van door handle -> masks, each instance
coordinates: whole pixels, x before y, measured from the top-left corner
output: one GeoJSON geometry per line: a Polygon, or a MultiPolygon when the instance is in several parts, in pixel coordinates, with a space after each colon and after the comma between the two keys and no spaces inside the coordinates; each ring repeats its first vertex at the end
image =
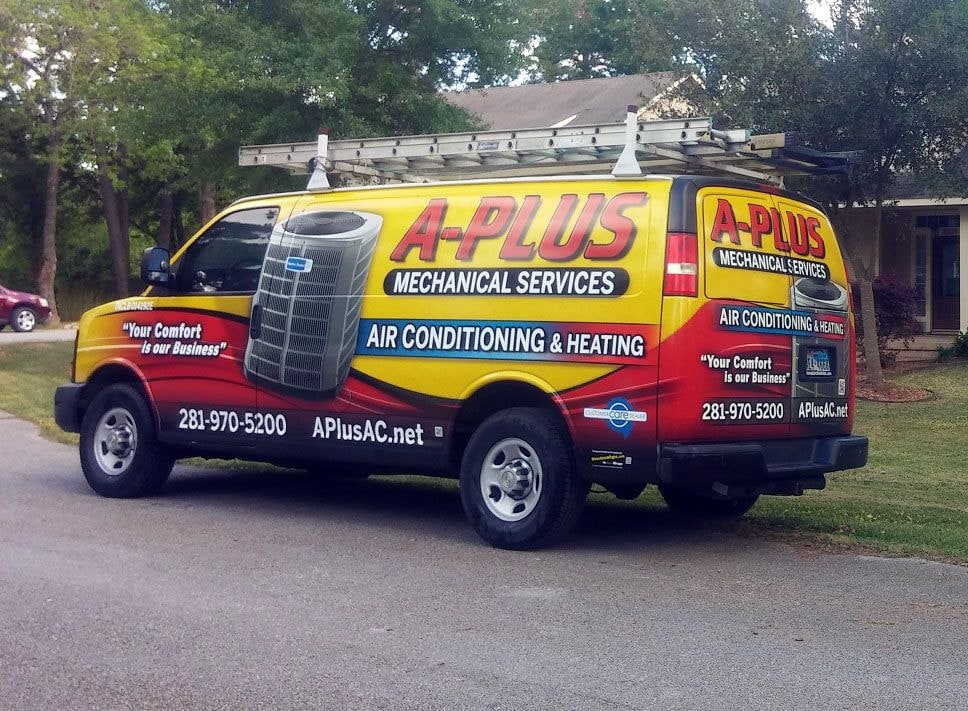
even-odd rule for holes
{"type": "Polygon", "coordinates": [[[250,338],[257,339],[261,337],[262,311],[262,306],[258,304],[255,304],[252,309],[250,317],[250,326],[249,330],[250,338]]]}

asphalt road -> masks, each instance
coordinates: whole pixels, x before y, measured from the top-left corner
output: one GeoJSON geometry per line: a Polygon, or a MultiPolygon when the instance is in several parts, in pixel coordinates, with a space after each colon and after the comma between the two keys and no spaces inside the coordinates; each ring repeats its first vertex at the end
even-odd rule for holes
{"type": "Polygon", "coordinates": [[[0,419],[4,460],[0,475],[0,706],[7,708],[232,708],[415,709],[968,708],[968,569],[922,561],[832,554],[720,533],[658,513],[598,504],[588,509],[575,535],[554,550],[517,554],[484,547],[464,523],[455,491],[379,480],[335,485],[298,473],[178,469],[160,497],[133,501],[99,499],[83,482],[75,449],[42,441],[33,426],[7,416],[0,419]]]}
{"type": "Polygon", "coordinates": [[[10,344],[44,342],[73,341],[77,332],[76,328],[56,328],[46,329],[40,328],[28,333],[22,333],[14,332],[9,326],[0,331],[0,346],[10,344]]]}

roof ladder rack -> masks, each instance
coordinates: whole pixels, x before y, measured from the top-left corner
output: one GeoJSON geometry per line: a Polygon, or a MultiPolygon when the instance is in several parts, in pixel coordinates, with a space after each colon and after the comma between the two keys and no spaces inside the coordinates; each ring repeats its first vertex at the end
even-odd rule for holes
{"type": "Polygon", "coordinates": [[[378,182],[423,182],[482,178],[612,173],[616,178],[640,177],[644,168],[652,172],[726,174],[779,183],[789,174],[840,172],[847,159],[832,160],[831,155],[795,149],[797,139],[791,134],[750,135],[749,130],[715,130],[709,117],[639,121],[636,106],[629,106],[626,121],[594,125],[353,139],[332,141],[324,132],[313,142],[243,146],[239,153],[239,166],[278,166],[296,174],[310,174],[308,190],[329,190],[331,176],[347,184],[378,182]]]}

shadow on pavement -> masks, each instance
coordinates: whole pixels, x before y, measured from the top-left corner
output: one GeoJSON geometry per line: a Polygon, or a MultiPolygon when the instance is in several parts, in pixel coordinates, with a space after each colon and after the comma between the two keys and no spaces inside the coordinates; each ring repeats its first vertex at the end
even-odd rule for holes
{"type": "MultiPolygon", "coordinates": [[[[372,477],[368,479],[337,478],[294,470],[271,469],[234,471],[227,469],[185,469],[175,475],[158,495],[160,499],[205,501],[213,506],[227,498],[250,507],[252,514],[299,510],[300,515],[324,515],[355,522],[392,528],[397,525],[410,532],[417,527],[438,538],[464,538],[471,532],[462,510],[456,482],[422,477],[372,477]]],[[[588,503],[573,533],[557,545],[556,549],[613,549],[642,547],[668,543],[742,537],[731,524],[707,522],[676,516],[663,507],[641,502],[631,503],[595,496],[588,503]]]]}

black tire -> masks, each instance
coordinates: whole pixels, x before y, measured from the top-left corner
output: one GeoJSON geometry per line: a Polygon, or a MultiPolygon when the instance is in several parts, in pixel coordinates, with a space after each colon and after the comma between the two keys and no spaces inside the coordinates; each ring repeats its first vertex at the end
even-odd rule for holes
{"type": "MultiPolygon", "coordinates": [[[[495,414],[482,423],[474,432],[464,452],[460,472],[460,493],[464,511],[477,533],[486,541],[496,547],[518,550],[532,549],[547,545],[566,534],[575,524],[581,513],[589,487],[576,473],[571,448],[557,421],[549,413],[537,408],[513,408],[495,414]],[[521,501],[492,485],[483,484],[485,460],[494,449],[508,442],[524,442],[527,461],[538,463],[536,467],[526,466],[519,471],[529,471],[532,483],[528,496],[537,491],[531,510],[513,511],[523,505],[521,501]],[[491,509],[501,503],[512,508],[509,516],[524,516],[518,520],[503,520],[491,509]],[[481,488],[489,488],[491,496],[486,496],[481,488]]],[[[503,459],[509,463],[524,461],[503,459]]]]}
{"type": "Polygon", "coordinates": [[[12,311],[10,323],[12,328],[15,332],[32,332],[36,326],[37,322],[37,315],[35,311],[28,307],[18,307],[12,311]],[[20,324],[21,317],[28,315],[31,317],[26,324],[20,324]]]}
{"type": "Polygon", "coordinates": [[[708,496],[691,489],[663,485],[659,485],[660,492],[667,505],[675,512],[684,515],[709,518],[740,518],[754,506],[758,499],[758,495],[743,496],[725,499],[708,496]]]}
{"type": "Polygon", "coordinates": [[[103,497],[128,498],[144,496],[152,493],[162,486],[172,471],[174,460],[169,450],[157,440],[154,419],[146,401],[137,389],[127,384],[114,384],[106,387],[97,394],[84,413],[80,433],[80,457],[84,475],[91,488],[103,497]],[[125,428],[134,435],[126,437],[129,442],[133,439],[134,445],[130,454],[124,457],[123,448],[117,453],[113,452],[104,439],[106,430],[111,429],[116,439],[124,439],[125,428]],[[121,462],[121,466],[111,468],[104,461],[112,458],[121,462]],[[100,458],[95,448],[101,451],[100,458]]]}

